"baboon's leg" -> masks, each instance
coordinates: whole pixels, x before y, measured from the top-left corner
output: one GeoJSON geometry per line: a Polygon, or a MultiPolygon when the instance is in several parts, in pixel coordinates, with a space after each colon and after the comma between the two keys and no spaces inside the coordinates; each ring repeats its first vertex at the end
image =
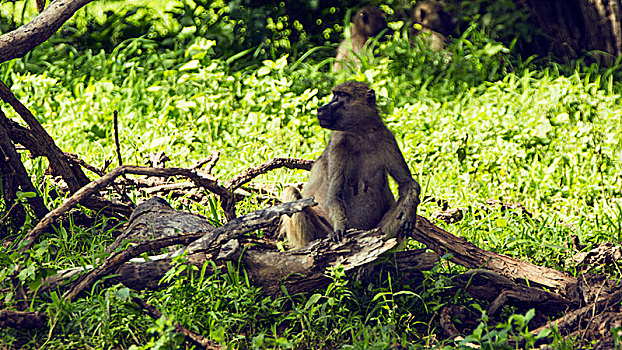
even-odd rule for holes
{"type": "Polygon", "coordinates": [[[404,199],[397,202],[393,206],[383,217],[378,226],[380,227],[382,232],[390,237],[397,237],[398,241],[402,242],[406,237],[410,236],[415,227],[416,221],[416,210],[419,203],[418,196],[412,195],[408,195],[404,199]]]}
{"type": "MultiPolygon", "coordinates": [[[[331,230],[330,225],[323,219],[311,208],[306,208],[301,212],[293,214],[290,217],[286,215],[282,216],[280,226],[280,237],[285,236],[290,244],[296,249],[304,247],[313,240],[325,237],[331,230]]],[[[288,186],[283,191],[281,197],[282,202],[288,202],[297,200],[302,198],[300,192],[294,187],[288,186]]]]}

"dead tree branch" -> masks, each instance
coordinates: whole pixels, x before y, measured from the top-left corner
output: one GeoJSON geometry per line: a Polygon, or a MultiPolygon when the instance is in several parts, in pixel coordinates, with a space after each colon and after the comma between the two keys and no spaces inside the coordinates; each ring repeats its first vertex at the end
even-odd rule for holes
{"type": "Polygon", "coordinates": [[[0,36],[0,63],[23,56],[37,46],[45,41],[50,37],[78,10],[93,0],[54,0],[37,16],[30,22],[15,30],[0,36]]]}
{"type": "MultiPolygon", "coordinates": [[[[70,163],[51,137],[36,119],[27,107],[21,103],[4,83],[0,81],[0,98],[10,105],[22,118],[28,125],[33,136],[37,143],[41,144],[40,148],[44,155],[48,158],[51,167],[63,177],[72,193],[77,191],[82,187],[90,182],[88,178],[77,164],[70,163]]],[[[2,51],[0,46],[0,53],[2,51]]]]}
{"type": "MultiPolygon", "coordinates": [[[[27,243],[21,251],[29,250],[39,237],[56,219],[79,203],[85,200],[94,193],[107,186],[118,177],[125,174],[129,174],[166,177],[175,176],[184,176],[191,179],[196,184],[220,196],[224,206],[233,203],[233,194],[227,189],[214,180],[203,177],[195,171],[189,169],[179,168],[158,168],[134,166],[125,165],[116,168],[104,176],[91,182],[77,191],[61,205],[52,211],[47,215],[28,233],[24,239],[27,243]]],[[[231,211],[228,215],[231,216],[231,211]]]]}
{"type": "Polygon", "coordinates": [[[214,151],[207,157],[199,161],[190,167],[190,169],[194,170],[199,169],[203,166],[207,164],[207,166],[204,171],[205,173],[210,174],[217,161],[219,160],[220,155],[220,151],[214,151]]]}
{"type": "Polygon", "coordinates": [[[32,208],[37,218],[42,219],[48,212],[48,210],[31,181],[30,177],[21,161],[21,159],[9,137],[7,119],[0,109],[0,165],[5,204],[8,208],[14,204],[19,205],[17,202],[17,191],[20,187],[23,192],[34,192],[36,196],[27,198],[28,202],[32,208]]]}
{"type": "Polygon", "coordinates": [[[295,169],[310,170],[313,163],[313,161],[301,159],[287,158],[273,158],[267,162],[258,166],[252,167],[245,170],[231,179],[225,182],[225,187],[226,187],[233,191],[258,176],[272,170],[283,167],[291,169],[295,169]]]}
{"type": "Polygon", "coordinates": [[[30,329],[35,328],[39,328],[45,326],[47,323],[48,318],[46,314],[35,312],[29,312],[6,310],[0,310],[0,327],[4,329],[9,327],[14,328],[26,328],[30,329]]]}
{"type": "Polygon", "coordinates": [[[64,295],[64,299],[69,302],[74,300],[77,296],[85,290],[90,288],[95,282],[101,278],[110,274],[124,263],[135,257],[147,252],[153,251],[176,244],[187,244],[203,236],[204,232],[170,237],[162,237],[134,246],[130,246],[125,250],[114,254],[107,258],[104,263],[87,274],[82,276],[77,280],[69,291],[64,295]]]}
{"type": "Polygon", "coordinates": [[[581,326],[581,323],[589,321],[592,317],[605,311],[620,311],[619,306],[622,299],[622,290],[618,290],[613,293],[600,298],[600,299],[591,304],[568,313],[547,325],[531,331],[531,334],[536,335],[545,328],[557,327],[561,334],[567,334],[581,326]],[[613,309],[618,306],[617,310],[613,309]]]}
{"type": "Polygon", "coordinates": [[[463,238],[457,237],[437,227],[421,216],[417,218],[417,226],[413,234],[413,238],[422,243],[439,254],[451,253],[453,256],[450,261],[472,269],[485,268],[505,276],[514,281],[526,280],[533,284],[551,289],[576,304],[580,303],[577,289],[578,280],[574,277],[559,271],[545,267],[534,265],[528,262],[517,260],[501,254],[484,250],[467,241],[463,238]]]}

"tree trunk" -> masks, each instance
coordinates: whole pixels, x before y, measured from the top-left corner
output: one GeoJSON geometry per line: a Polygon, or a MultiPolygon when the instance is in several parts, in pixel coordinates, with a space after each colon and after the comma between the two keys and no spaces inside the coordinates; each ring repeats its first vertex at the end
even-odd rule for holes
{"type": "Polygon", "coordinates": [[[564,57],[575,58],[589,52],[599,62],[610,65],[622,52],[622,31],[621,27],[622,11],[622,0],[525,0],[524,4],[531,14],[531,21],[543,31],[544,35],[536,38],[532,43],[531,48],[535,52],[541,55],[546,55],[550,53],[557,57],[564,57]]]}

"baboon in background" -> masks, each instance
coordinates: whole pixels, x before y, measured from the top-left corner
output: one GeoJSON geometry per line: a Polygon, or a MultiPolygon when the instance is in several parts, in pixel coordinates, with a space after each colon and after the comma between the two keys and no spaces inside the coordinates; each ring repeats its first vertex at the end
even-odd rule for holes
{"type": "Polygon", "coordinates": [[[455,18],[445,11],[445,3],[440,1],[426,1],[418,2],[413,9],[413,25],[417,24],[421,25],[422,29],[418,30],[411,26],[411,43],[415,36],[421,33],[427,36],[426,40],[432,50],[437,51],[444,49],[447,39],[446,37],[454,33],[456,26],[456,22],[455,18]]]}
{"type": "Polygon", "coordinates": [[[339,241],[348,228],[368,230],[379,226],[385,234],[401,239],[406,232],[396,232],[401,227],[406,231],[414,229],[420,190],[420,186],[413,178],[393,134],[387,129],[377,110],[375,92],[364,83],[351,81],[333,87],[333,100],[318,109],[317,116],[321,126],[332,131],[327,147],[313,165],[309,179],[301,193],[293,187],[285,188],[281,197],[284,202],[314,196],[318,205],[288,217],[282,216],[281,231],[295,248],[301,248],[313,240],[331,235],[339,241]],[[399,199],[397,204],[390,189],[387,174],[398,183],[399,199]]]}
{"type": "Polygon", "coordinates": [[[388,29],[385,17],[386,15],[382,10],[374,6],[368,6],[360,9],[353,18],[350,33],[350,40],[346,39],[341,42],[337,51],[336,60],[333,65],[333,73],[342,69],[342,67],[352,62],[359,68],[360,62],[356,55],[361,55],[363,51],[364,46],[368,39],[376,36],[386,29],[388,29]]]}

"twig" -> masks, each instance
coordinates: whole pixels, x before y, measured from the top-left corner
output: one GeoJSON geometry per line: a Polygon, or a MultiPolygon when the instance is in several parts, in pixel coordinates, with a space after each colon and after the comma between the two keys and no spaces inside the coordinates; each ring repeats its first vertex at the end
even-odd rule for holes
{"type": "Polygon", "coordinates": [[[119,166],[122,166],[123,164],[120,148],[119,136],[118,127],[118,114],[117,110],[114,110],[113,114],[113,118],[114,138],[115,146],[118,163],[119,166]]]}
{"type": "MultiPolygon", "coordinates": [[[[204,349],[211,350],[218,350],[223,348],[219,344],[206,338],[201,335],[194,332],[184,327],[180,324],[176,323],[174,326],[177,331],[183,334],[190,341],[196,345],[204,349]]],[[[137,297],[133,297],[132,301],[139,305],[149,316],[156,320],[162,317],[162,313],[153,306],[146,302],[142,299],[137,297]]]]}
{"type": "Polygon", "coordinates": [[[291,169],[295,169],[310,170],[313,163],[313,161],[301,159],[289,158],[273,158],[267,162],[258,166],[248,168],[229,180],[223,185],[231,190],[234,190],[239,187],[250,181],[254,178],[269,171],[279,168],[284,167],[291,169]]]}
{"type": "Polygon", "coordinates": [[[203,171],[208,174],[211,174],[211,172],[216,163],[219,159],[220,155],[220,151],[215,151],[207,157],[199,161],[190,167],[190,169],[198,169],[202,167],[203,165],[207,164],[207,168],[203,171]]]}
{"type": "Polygon", "coordinates": [[[177,244],[182,244],[186,245],[195,240],[203,236],[206,232],[199,232],[190,234],[167,237],[163,237],[155,239],[129,247],[125,250],[113,254],[106,259],[104,263],[87,274],[82,276],[76,280],[72,287],[64,296],[65,301],[73,301],[80,293],[89,288],[99,279],[104,276],[108,275],[124,263],[137,256],[146,252],[157,250],[166,247],[177,244]]]}
{"type": "Polygon", "coordinates": [[[536,335],[541,331],[545,329],[554,327],[558,329],[561,334],[566,334],[578,326],[582,319],[590,319],[594,317],[594,315],[599,314],[607,310],[611,311],[611,307],[617,305],[619,306],[622,299],[622,290],[618,290],[615,292],[603,297],[592,303],[579,309],[567,313],[563,316],[553,321],[549,324],[538,328],[530,332],[532,335],[536,335]]]}
{"type": "Polygon", "coordinates": [[[57,208],[50,212],[28,233],[24,239],[27,243],[22,249],[23,252],[31,248],[41,234],[58,218],[64,213],[93,194],[111,183],[116,178],[124,174],[129,174],[166,177],[177,176],[184,176],[191,179],[194,183],[220,196],[223,208],[228,219],[232,220],[235,216],[235,209],[233,199],[233,193],[221,185],[216,181],[203,177],[193,170],[182,168],[156,168],[124,165],[116,168],[102,177],[91,182],[77,191],[62,204],[57,208]]]}
{"type": "Polygon", "coordinates": [[[147,194],[151,194],[159,192],[164,192],[178,190],[183,190],[195,187],[195,184],[191,182],[187,181],[179,183],[172,183],[160,185],[155,186],[147,188],[143,191],[147,194]]]}
{"type": "Polygon", "coordinates": [[[75,154],[67,152],[64,152],[65,156],[71,161],[78,164],[84,168],[96,174],[101,177],[105,174],[105,172],[92,165],[81,159],[75,154]]]}

